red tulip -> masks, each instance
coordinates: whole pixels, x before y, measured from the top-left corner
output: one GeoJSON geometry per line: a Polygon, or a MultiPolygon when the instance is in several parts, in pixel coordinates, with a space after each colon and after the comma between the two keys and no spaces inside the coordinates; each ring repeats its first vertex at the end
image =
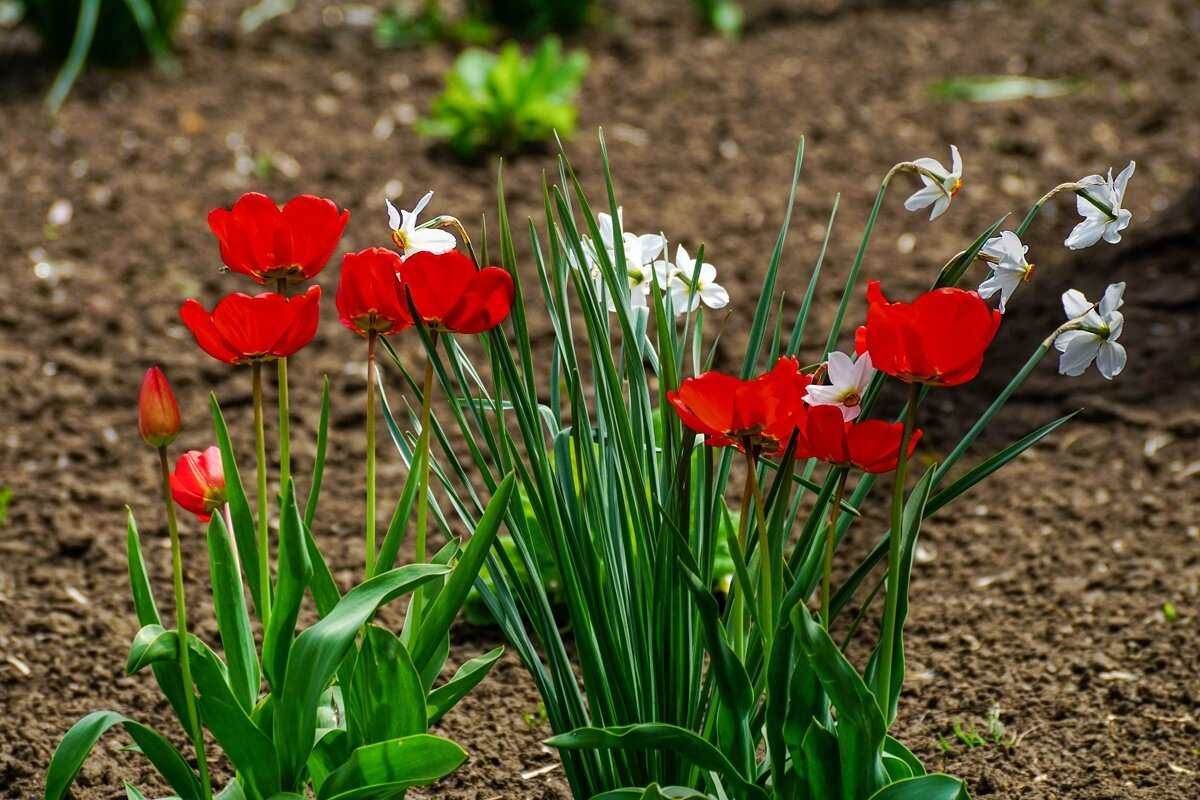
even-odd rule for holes
{"type": "Polygon", "coordinates": [[[950,288],[937,289],[923,294],[912,303],[889,303],[883,294],[878,281],[869,281],[867,324],[859,329],[856,336],[856,348],[859,354],[869,351],[875,368],[909,383],[949,386],[961,384],[974,378],[981,367],[984,353],[994,338],[1002,318],[998,310],[992,310],[976,292],[950,288]]]}
{"type": "Polygon", "coordinates": [[[392,250],[377,247],[364,250],[355,254],[347,254],[343,257],[341,274],[336,296],[336,302],[341,324],[365,336],[372,332],[387,335],[396,333],[412,325],[412,319],[403,287],[397,274],[402,262],[400,256],[392,250]]]}
{"type": "Polygon", "coordinates": [[[169,478],[172,497],[178,505],[197,516],[201,522],[207,522],[213,512],[221,508],[226,502],[226,485],[220,451],[215,445],[203,451],[188,451],[179,457],[174,473],[169,478]]]}
{"type": "MultiPolygon", "coordinates": [[[[897,466],[903,429],[903,423],[888,423],[878,420],[870,420],[859,422],[845,422],[838,406],[823,405],[810,407],[799,425],[800,431],[797,442],[796,459],[815,458],[837,466],[851,467],[871,473],[883,473],[895,470],[897,466]]],[[[911,456],[921,435],[919,428],[910,437],[907,456],[911,456]]]]}
{"type": "Polygon", "coordinates": [[[668,391],[668,399],[685,425],[706,437],[706,444],[715,447],[734,445],[740,450],[755,455],[778,455],[783,452],[805,409],[803,397],[812,377],[799,371],[799,364],[794,357],[784,357],[779,360],[771,371],[751,380],[741,380],[733,376],[713,371],[684,381],[677,391],[668,391]]]}
{"type": "Polygon", "coordinates": [[[326,265],[338,244],[349,217],[349,211],[338,212],[337,205],[330,200],[303,194],[291,200],[280,210],[268,196],[253,192],[242,195],[230,211],[220,207],[210,212],[207,221],[219,241],[223,261],[231,270],[251,276],[261,284],[281,279],[299,281],[312,278],[326,265]]]}
{"type": "Polygon", "coordinates": [[[426,326],[439,331],[473,334],[488,330],[502,323],[510,313],[515,295],[512,277],[503,269],[489,266],[478,270],[470,259],[457,251],[436,254],[423,251],[414,253],[402,262],[398,273],[420,318],[426,326]]]}
{"type": "Polygon", "coordinates": [[[251,296],[240,293],[230,294],[219,302],[210,315],[196,300],[188,299],[181,308],[181,318],[203,350],[216,359],[232,364],[242,364],[265,361],[290,356],[310,342],[316,332],[321,291],[319,286],[312,286],[305,294],[288,298],[276,293],[251,296]]]}
{"type": "Polygon", "coordinates": [[[140,390],[138,404],[138,420],[140,433],[146,443],[156,448],[165,447],[175,439],[181,427],[179,410],[171,388],[162,371],[157,367],[153,367],[146,371],[140,390]]]}

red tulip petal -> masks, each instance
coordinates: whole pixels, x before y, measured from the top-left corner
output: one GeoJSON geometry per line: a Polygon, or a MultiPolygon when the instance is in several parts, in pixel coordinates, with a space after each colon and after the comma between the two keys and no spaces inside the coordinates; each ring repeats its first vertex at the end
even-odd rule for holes
{"type": "Polygon", "coordinates": [[[242,359],[258,359],[264,357],[273,357],[273,349],[288,329],[294,315],[294,311],[289,312],[287,300],[282,295],[270,293],[251,296],[241,293],[235,293],[227,296],[218,303],[212,314],[212,322],[229,348],[235,350],[242,359]]]}
{"type": "Polygon", "coordinates": [[[349,211],[338,212],[337,205],[330,200],[309,195],[301,195],[294,198],[284,206],[274,233],[274,249],[280,266],[299,265],[303,278],[311,278],[321,271],[328,262],[337,246],[349,218],[349,211]]]}
{"type": "Polygon", "coordinates": [[[287,300],[288,324],[272,348],[272,354],[281,357],[289,357],[309,343],[315,335],[319,320],[319,306],[321,295],[321,287],[314,285],[303,295],[292,297],[287,300]]]}
{"type": "Polygon", "coordinates": [[[924,351],[940,373],[940,382],[944,385],[954,385],[971,379],[978,373],[985,351],[994,337],[1002,317],[998,311],[992,311],[976,292],[945,288],[924,294],[913,303],[918,319],[924,351]]]}
{"type": "Polygon", "coordinates": [[[211,315],[194,299],[188,299],[181,308],[180,315],[182,320],[192,333],[198,345],[209,355],[223,362],[233,364],[239,359],[241,354],[230,349],[213,323],[211,315]]]}
{"type": "Polygon", "coordinates": [[[270,271],[274,267],[275,255],[274,231],[281,212],[269,197],[258,193],[246,193],[235,203],[232,210],[214,209],[209,215],[208,220],[210,227],[219,239],[223,262],[232,270],[252,276],[261,283],[266,282],[261,273],[270,271]]]}
{"type": "Polygon", "coordinates": [[[477,271],[472,261],[457,250],[438,255],[423,251],[414,254],[402,262],[400,270],[401,279],[419,315],[428,325],[440,325],[454,307],[477,271]]]}
{"type": "Polygon", "coordinates": [[[810,446],[817,458],[832,464],[845,464],[851,461],[850,454],[847,448],[846,426],[840,409],[836,406],[822,405],[809,408],[805,432],[810,446]]]}
{"type": "Polygon", "coordinates": [[[466,334],[475,334],[495,327],[504,321],[510,313],[515,295],[513,279],[509,273],[499,267],[485,267],[472,275],[454,307],[447,313],[443,323],[449,330],[466,334]]]}

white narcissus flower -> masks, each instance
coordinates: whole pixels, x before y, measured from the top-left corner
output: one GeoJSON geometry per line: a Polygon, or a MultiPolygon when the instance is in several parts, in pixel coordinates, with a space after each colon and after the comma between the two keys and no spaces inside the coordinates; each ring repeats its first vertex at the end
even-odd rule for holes
{"type": "Polygon", "coordinates": [[[829,352],[827,363],[827,374],[830,384],[826,385],[811,384],[806,388],[805,403],[812,406],[831,405],[839,407],[844,420],[848,422],[857,418],[861,410],[861,400],[867,389],[875,372],[869,352],[863,353],[856,361],[852,361],[849,355],[838,351],[829,352]]]}
{"type": "Polygon", "coordinates": [[[669,292],[672,306],[676,315],[686,314],[696,310],[701,303],[712,309],[721,309],[729,303],[729,294],[723,287],[715,282],[717,269],[708,262],[701,264],[697,273],[696,259],[691,258],[684,246],[678,245],[674,263],[659,261],[653,265],[659,283],[669,292]]]}
{"type": "Polygon", "coordinates": [[[385,199],[393,240],[401,250],[405,258],[417,252],[425,251],[435,254],[443,254],[456,248],[456,238],[449,231],[433,228],[418,228],[417,223],[418,215],[428,204],[433,194],[430,190],[425,194],[411,211],[396,209],[389,199],[385,199]]]}
{"type": "Polygon", "coordinates": [[[1117,244],[1122,239],[1120,232],[1128,226],[1132,216],[1131,212],[1121,207],[1128,182],[1137,165],[1132,160],[1114,181],[1111,167],[1106,178],[1097,174],[1086,177],[1078,182],[1087,196],[1077,195],[1077,210],[1084,218],[1072,231],[1064,244],[1071,249],[1082,249],[1090,246],[1102,239],[1111,244],[1117,244]]]}
{"type": "Polygon", "coordinates": [[[1019,286],[1030,279],[1034,266],[1027,261],[1025,255],[1028,249],[1014,232],[1004,231],[999,236],[988,239],[980,251],[987,259],[992,271],[991,275],[978,286],[978,294],[985,300],[1000,292],[1000,299],[998,308],[1001,313],[1005,313],[1008,300],[1019,286]]]}
{"type": "Polygon", "coordinates": [[[1059,372],[1071,376],[1082,375],[1094,360],[1102,377],[1111,380],[1123,370],[1127,357],[1125,348],[1117,342],[1123,328],[1123,316],[1118,310],[1123,303],[1122,296],[1125,286],[1123,282],[1108,286],[1099,304],[1091,304],[1082,293],[1073,289],[1064,293],[1062,297],[1064,309],[1069,319],[1078,321],[1080,326],[1062,333],[1055,340],[1054,345],[1061,352],[1059,372]]]}
{"type": "Polygon", "coordinates": [[[932,205],[931,220],[935,219],[946,211],[952,199],[961,188],[963,167],[957,146],[951,145],[952,161],[952,169],[948,170],[937,160],[930,158],[917,159],[913,163],[942,178],[940,183],[923,174],[919,175],[925,186],[909,197],[905,202],[905,208],[910,211],[917,211],[932,205]]]}
{"type": "MultiPolygon", "coordinates": [[[[663,250],[665,242],[662,236],[651,234],[638,235],[623,232],[621,239],[630,303],[634,307],[645,306],[653,273],[652,263],[663,250]]],[[[612,216],[602,212],[596,215],[601,242],[611,261],[616,261],[614,237],[615,233],[612,216]]],[[[592,266],[592,277],[596,282],[598,295],[603,293],[603,281],[597,257],[592,266]]],[[[608,307],[611,312],[616,310],[615,297],[608,296],[608,307]]],[[[623,209],[618,207],[618,223],[623,223],[623,209]]],[[[596,245],[592,243],[593,250],[596,245]]]]}

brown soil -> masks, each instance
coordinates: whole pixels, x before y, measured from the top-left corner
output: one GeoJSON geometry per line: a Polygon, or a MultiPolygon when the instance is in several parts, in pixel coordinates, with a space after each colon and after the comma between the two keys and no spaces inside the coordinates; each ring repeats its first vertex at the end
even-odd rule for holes
{"type": "MultiPolygon", "coordinates": [[[[783,210],[796,136],[808,134],[808,153],[781,285],[794,297],[802,291],[835,192],[843,195],[821,298],[835,298],[881,175],[896,161],[962,148],[968,181],[951,211],[933,224],[901,210],[903,178],[889,199],[865,268],[899,295],[912,292],[1005,209],[1020,215],[1046,187],[1137,158],[1125,243],[1070,254],[1060,245],[1076,216],[1066,201],[1047,210],[1026,237],[1039,270],[1017,296],[982,378],[969,386],[936,394],[924,451],[942,452],[1060,318],[1057,295],[1072,285],[1095,297],[1109,281],[1127,280],[1128,369],[1116,382],[1058,377],[1049,357],[979,448],[981,453],[1066,411],[1086,407],[1071,424],[926,527],[907,642],[911,665],[897,733],[932,767],[965,776],[975,797],[1192,800],[1199,795],[1200,546],[1197,288],[1200,270],[1196,183],[1200,170],[1200,11],[1188,0],[1138,2],[748,3],[751,26],[740,43],[702,35],[680,2],[641,4],[623,0],[605,25],[578,41],[593,53],[572,160],[589,187],[597,188],[599,155],[590,131],[605,126],[630,227],[664,229],[692,245],[703,239],[734,299],[722,355],[734,359],[783,210]],[[945,77],[1011,73],[1088,79],[1090,88],[1059,99],[984,105],[934,102],[923,87],[945,77]],[[950,734],[955,719],[979,726],[994,705],[1019,745],[964,748],[950,734]]],[[[252,187],[282,198],[306,191],[333,197],[353,212],[343,250],[385,242],[384,185],[398,179],[405,204],[435,187],[435,210],[474,220],[493,209],[494,169],[448,162],[406,124],[429,103],[454,55],[449,49],[375,51],[353,7],[314,2],[250,37],[239,36],[226,3],[194,4],[179,36],[180,77],[172,81],[153,71],[87,74],[53,125],[37,112],[53,73],[27,32],[0,32],[0,180],[4,198],[0,229],[0,359],[6,375],[0,399],[0,484],[15,491],[0,546],[0,786],[9,798],[37,796],[50,753],[67,726],[90,709],[113,708],[155,724],[167,711],[146,677],[120,675],[134,623],[124,575],[123,504],[137,512],[158,586],[169,586],[169,549],[154,491],[155,463],[136,435],[134,401],[144,368],[163,364],[184,407],[186,448],[208,444],[207,391],[218,392],[242,450],[248,450],[249,378],[200,354],[179,324],[175,309],[186,295],[212,300],[245,284],[223,275],[203,214],[252,187]],[[231,136],[288,168],[258,180],[236,173],[231,136]],[[74,202],[74,220],[50,229],[45,214],[59,197],[74,202]]],[[[337,325],[328,296],[320,338],[292,365],[298,473],[309,468],[321,373],[333,380],[334,421],[328,478],[316,532],[344,587],[358,574],[363,360],[357,341],[337,325]]],[[[441,726],[473,753],[463,771],[420,796],[460,799],[567,797],[560,773],[521,777],[554,761],[537,720],[537,696],[516,660],[510,657],[441,726]]],[[[146,769],[112,736],[86,765],[75,794],[84,798],[121,797],[121,780],[146,781],[146,769]]],[[[506,176],[514,219],[539,213],[541,172],[554,164],[547,152],[510,161],[506,176]]],[[[203,594],[207,569],[198,527],[187,523],[192,619],[212,619],[203,594]]],[[[457,653],[466,658],[498,643],[494,632],[459,627],[457,653]]],[[[394,454],[381,448],[382,497],[393,498],[403,473],[394,454]]],[[[851,533],[857,542],[876,536],[868,521],[851,533]]],[[[318,281],[332,294],[335,267],[318,281]]],[[[415,365],[416,341],[400,341],[415,365]]]]}

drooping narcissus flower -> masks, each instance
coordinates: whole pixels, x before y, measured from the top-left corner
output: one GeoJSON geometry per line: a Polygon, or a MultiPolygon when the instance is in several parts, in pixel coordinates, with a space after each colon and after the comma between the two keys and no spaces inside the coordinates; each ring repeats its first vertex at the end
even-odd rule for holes
{"type": "Polygon", "coordinates": [[[1064,244],[1071,249],[1082,249],[1090,246],[1102,239],[1111,244],[1119,243],[1122,237],[1120,232],[1128,226],[1132,217],[1132,213],[1122,207],[1125,191],[1136,166],[1132,160],[1114,181],[1111,168],[1106,178],[1097,174],[1086,177],[1077,182],[1087,196],[1077,196],[1077,210],[1084,219],[1072,231],[1064,244]]]}
{"type": "Polygon", "coordinates": [[[243,364],[273,360],[290,356],[309,343],[317,330],[321,288],[313,285],[305,294],[286,298],[282,294],[271,293],[252,296],[240,293],[231,294],[222,299],[210,314],[194,299],[185,300],[180,312],[182,320],[192,333],[200,347],[212,357],[229,364],[243,364]]]}
{"type": "Polygon", "coordinates": [[[172,497],[179,506],[192,513],[202,522],[208,522],[213,512],[221,508],[226,503],[226,485],[220,451],[215,445],[203,451],[189,451],[181,455],[169,480],[172,497]]]}
{"type": "MultiPolygon", "coordinates": [[[[820,405],[809,408],[800,421],[795,454],[797,459],[815,458],[833,465],[854,468],[870,473],[886,473],[896,469],[900,451],[900,441],[903,434],[903,423],[887,423],[880,420],[868,420],[860,422],[846,422],[835,405],[820,405]]],[[[913,431],[906,456],[911,456],[922,432],[918,429],[913,431]]]]}
{"type": "Polygon", "coordinates": [[[322,270],[332,256],[349,218],[349,211],[339,211],[334,201],[309,195],[296,196],[280,210],[268,196],[253,192],[242,195],[230,211],[221,207],[210,212],[207,222],[219,240],[222,260],[229,269],[252,277],[263,284],[279,280],[300,281],[312,278],[322,270]]]}
{"type": "Polygon", "coordinates": [[[982,364],[984,354],[994,337],[1002,319],[999,310],[992,310],[976,292],[950,288],[937,289],[923,294],[912,303],[888,302],[878,281],[870,280],[867,289],[868,308],[866,325],[859,328],[856,337],[856,349],[860,356],[869,351],[874,367],[907,383],[921,383],[934,386],[953,386],[967,382],[976,376],[982,364]]]}
{"type": "Polygon", "coordinates": [[[1082,292],[1073,289],[1063,293],[1062,300],[1067,317],[1079,321],[1080,328],[1063,332],[1056,338],[1054,345],[1061,352],[1059,372],[1071,376],[1081,376],[1094,360],[1102,377],[1111,380],[1124,369],[1127,359],[1125,348],[1117,341],[1123,331],[1123,314],[1118,310],[1122,305],[1125,282],[1109,285],[1099,304],[1091,304],[1082,292]]]}
{"type": "Polygon", "coordinates": [[[1020,285],[1029,280],[1035,266],[1026,260],[1027,246],[1023,245],[1016,233],[1004,230],[1000,235],[988,239],[979,252],[989,263],[991,274],[978,286],[978,294],[986,300],[999,292],[1000,298],[998,308],[1001,313],[1005,313],[1008,300],[1020,285]]]}
{"type": "Polygon", "coordinates": [[[849,422],[857,418],[861,410],[861,402],[875,372],[869,352],[862,354],[856,361],[852,361],[849,355],[837,351],[829,352],[827,360],[827,373],[829,385],[812,384],[808,386],[804,400],[809,406],[831,406],[837,408],[845,421],[849,422]]]}
{"type": "Polygon", "coordinates": [[[175,439],[181,427],[179,410],[171,388],[162,371],[157,367],[151,367],[145,374],[140,390],[138,404],[138,416],[139,430],[144,441],[151,446],[157,448],[165,447],[175,439]]]}
{"type": "Polygon", "coordinates": [[[503,269],[491,266],[478,269],[471,259],[455,250],[440,254],[424,251],[416,253],[402,261],[397,274],[423,324],[432,330],[455,333],[474,334],[494,328],[507,318],[514,302],[515,292],[512,277],[503,269]]]}
{"type": "Polygon", "coordinates": [[[418,202],[412,210],[397,210],[389,199],[385,199],[393,240],[407,258],[417,252],[429,252],[440,255],[456,248],[456,239],[450,232],[435,228],[419,227],[417,223],[418,216],[428,204],[434,192],[429,190],[418,202]]]}
{"type": "Polygon", "coordinates": [[[716,282],[716,268],[706,261],[697,268],[696,259],[691,257],[682,245],[678,245],[674,262],[656,261],[654,265],[656,276],[659,282],[670,294],[672,308],[677,316],[695,311],[702,303],[709,308],[718,309],[725,307],[729,301],[729,295],[726,289],[716,282]]]}
{"type": "Polygon", "coordinates": [[[402,258],[392,250],[376,247],[343,256],[341,275],[336,296],[336,303],[341,324],[365,337],[371,333],[391,335],[413,325],[404,290],[397,274],[401,268],[402,258]]]}
{"type": "Polygon", "coordinates": [[[957,147],[951,144],[952,168],[948,169],[934,158],[921,158],[912,162],[940,178],[938,182],[923,174],[919,176],[925,186],[913,194],[905,201],[905,210],[916,211],[932,205],[930,220],[936,219],[947,210],[953,197],[957,195],[962,185],[963,163],[957,147]]]}
{"type": "Polygon", "coordinates": [[[803,397],[812,377],[801,372],[795,357],[782,357],[769,372],[749,380],[741,380],[731,375],[712,371],[684,380],[678,390],[668,392],[668,399],[684,424],[693,431],[704,435],[706,444],[715,447],[733,446],[752,456],[776,456],[783,452],[805,410],[803,397]]]}

